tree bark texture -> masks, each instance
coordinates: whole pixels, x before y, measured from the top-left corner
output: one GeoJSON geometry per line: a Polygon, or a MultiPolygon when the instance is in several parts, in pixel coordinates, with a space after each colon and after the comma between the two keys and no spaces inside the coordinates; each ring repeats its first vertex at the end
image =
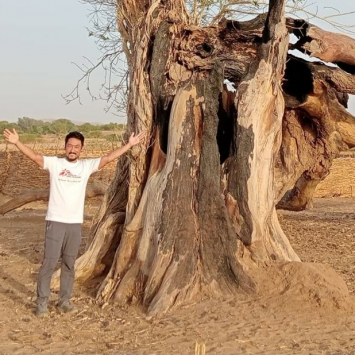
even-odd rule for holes
{"type": "MultiPolygon", "coordinates": [[[[144,145],[136,148],[119,162],[115,178],[106,194],[94,224],[86,252],[77,262],[77,277],[85,281],[100,275],[105,277],[98,290],[97,297],[100,303],[115,301],[121,304],[138,304],[151,315],[156,315],[197,296],[224,296],[256,291],[259,285],[251,276],[259,265],[271,262],[300,261],[280,227],[275,207],[297,209],[308,204],[315,186],[328,172],[332,160],[341,150],[354,145],[354,117],[346,112],[347,93],[353,93],[355,88],[350,68],[354,65],[345,54],[330,59],[347,66],[347,70],[329,67],[321,63],[310,63],[289,54],[288,33],[294,31],[296,24],[284,18],[284,0],[271,0],[268,14],[243,23],[223,20],[217,25],[203,28],[191,25],[182,1],[119,2],[118,27],[126,44],[126,53],[130,67],[130,91],[128,109],[128,132],[146,130],[151,137],[144,145]],[[235,93],[227,89],[226,79],[235,87],[235,93]]],[[[302,28],[297,35],[325,42],[328,34],[317,31],[306,31],[302,28]]],[[[311,51],[324,60],[325,53],[311,51]]],[[[353,41],[346,39],[343,46],[353,45],[353,41]]],[[[298,28],[307,24],[297,23],[298,28]]]]}

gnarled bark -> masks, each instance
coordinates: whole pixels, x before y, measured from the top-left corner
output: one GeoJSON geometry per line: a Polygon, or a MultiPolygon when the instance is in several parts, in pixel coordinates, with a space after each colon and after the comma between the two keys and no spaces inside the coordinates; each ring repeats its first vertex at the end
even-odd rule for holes
{"type": "Polygon", "coordinates": [[[316,62],[308,63],[301,59],[289,55],[288,66],[283,87],[286,100],[286,109],[283,122],[283,140],[275,168],[277,178],[275,182],[278,193],[277,198],[278,208],[297,211],[312,206],[312,198],[317,186],[328,174],[333,160],[342,151],[355,146],[355,117],[346,111],[347,96],[336,90],[343,88],[345,93],[354,91],[355,87],[348,78],[352,75],[344,73],[340,68],[330,68],[321,63],[316,62]]]}
{"type": "MultiPolygon", "coordinates": [[[[353,82],[341,68],[331,69],[318,63],[309,63],[288,55],[288,31],[283,14],[284,0],[271,0],[268,14],[244,23],[222,20],[215,26],[201,28],[190,24],[182,1],[168,1],[133,4],[129,1],[119,1],[119,27],[126,44],[127,55],[130,65],[130,92],[128,108],[128,132],[146,130],[150,135],[150,142],[133,152],[129,158],[122,160],[94,224],[93,233],[86,252],[77,262],[77,276],[84,281],[101,274],[105,277],[98,290],[97,298],[100,303],[115,302],[141,305],[152,316],[199,295],[219,296],[258,290],[257,281],[252,278],[260,264],[299,260],[279,225],[275,206],[287,192],[296,185],[302,193],[326,174],[334,157],[344,148],[352,145],[353,116],[345,113],[346,93],[353,92],[353,82]],[[231,94],[223,84],[225,78],[231,81],[237,91],[231,94]],[[301,178],[309,178],[312,184],[301,184],[301,178]]],[[[347,59],[341,58],[344,65],[353,66],[347,59]]],[[[295,201],[298,207],[305,202],[295,201]]]]}
{"type": "Polygon", "coordinates": [[[299,39],[292,48],[301,50],[311,56],[316,57],[326,62],[336,63],[339,67],[348,72],[354,74],[355,61],[354,52],[354,40],[350,37],[343,34],[326,31],[301,19],[288,19],[288,25],[292,30],[292,31],[299,39]]]}
{"type": "Polygon", "coordinates": [[[281,229],[279,225],[275,211],[274,198],[274,162],[281,143],[282,118],[284,111],[284,100],[282,95],[281,86],[288,45],[288,35],[282,15],[282,8],[271,2],[269,16],[266,21],[265,28],[259,50],[259,54],[245,80],[240,83],[235,103],[237,110],[235,145],[235,155],[226,163],[227,177],[227,189],[238,205],[238,209],[243,221],[241,225],[240,236],[245,245],[249,245],[260,261],[269,258],[280,260],[299,260],[281,229]]]}
{"type": "MultiPolygon", "coordinates": [[[[265,258],[282,258],[298,260],[277,222],[273,200],[269,201],[271,191],[266,191],[262,202],[268,206],[259,224],[241,228],[240,237],[235,232],[239,227],[233,224],[221,190],[220,146],[215,139],[220,128],[221,97],[225,72],[214,56],[215,64],[211,70],[194,75],[172,63],[174,50],[152,63],[150,70],[150,87],[154,104],[156,138],[153,144],[152,152],[147,155],[152,163],[147,181],[138,186],[145,189],[139,194],[130,180],[126,218],[113,264],[98,292],[99,302],[106,302],[113,299],[121,303],[141,303],[150,314],[155,314],[187,300],[199,293],[226,295],[235,292],[238,288],[246,290],[254,289],[255,285],[246,274],[243,262],[236,257],[242,254],[237,248],[244,248],[238,239],[248,238],[255,255],[263,254],[265,258]],[[141,195],[137,208],[131,208],[129,200],[141,195]],[[170,67],[169,78],[162,74],[166,66],[170,67]],[[249,235],[241,233],[248,229],[249,235]],[[258,240],[263,241],[259,247],[258,240]]],[[[239,97],[234,110],[226,109],[236,114],[240,110],[238,117],[244,115],[246,119],[235,132],[234,139],[239,144],[243,143],[242,128],[255,129],[255,140],[259,139],[261,129],[269,129],[271,137],[265,150],[252,152],[244,156],[245,162],[255,154],[276,154],[277,149],[273,148],[275,141],[280,141],[283,100],[280,89],[288,42],[285,24],[282,20],[283,4],[273,3],[263,39],[265,43],[254,49],[254,67],[245,82],[245,98],[239,97]],[[247,91],[247,86],[254,88],[263,82],[270,101],[265,110],[256,110],[251,113],[254,124],[247,121],[250,113],[243,113],[243,106],[239,102],[253,98],[247,91]],[[250,128],[250,124],[258,126],[259,114],[265,115],[265,125],[250,128]],[[274,68],[272,62],[273,55],[278,55],[280,66],[274,68]]],[[[164,53],[161,49],[165,47],[173,47],[182,53],[184,40],[174,41],[174,32],[180,28],[162,23],[157,32],[152,55],[164,53]]],[[[255,208],[258,197],[248,199],[248,194],[240,193],[250,175],[233,185],[231,176],[226,188],[236,203],[255,208]]],[[[257,175],[272,168],[272,157],[257,175]]],[[[260,178],[252,181],[255,187],[262,182],[260,178]]],[[[272,174],[265,186],[272,187],[272,174]]],[[[90,248],[82,258],[88,258],[91,252],[90,248]]],[[[79,259],[79,273],[84,269],[79,259]]],[[[189,37],[202,41],[197,31],[197,37],[189,37]]],[[[150,122],[149,116],[145,115],[145,121],[150,122]]],[[[210,54],[202,55],[209,60],[210,54]]],[[[256,163],[253,172],[259,169],[256,163]]],[[[140,173],[149,169],[141,168],[140,173]]],[[[250,191],[251,185],[244,191],[250,191]]],[[[262,212],[257,209],[252,213],[262,212]]],[[[205,44],[204,50],[210,48],[205,44]]]]}

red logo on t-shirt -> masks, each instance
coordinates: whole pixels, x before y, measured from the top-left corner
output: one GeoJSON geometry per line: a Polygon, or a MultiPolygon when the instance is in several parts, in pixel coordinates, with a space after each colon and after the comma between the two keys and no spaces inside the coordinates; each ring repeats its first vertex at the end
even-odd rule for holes
{"type": "Polygon", "coordinates": [[[61,176],[62,176],[74,178],[79,178],[79,176],[77,176],[71,173],[69,170],[65,169],[58,175],[61,176]]]}

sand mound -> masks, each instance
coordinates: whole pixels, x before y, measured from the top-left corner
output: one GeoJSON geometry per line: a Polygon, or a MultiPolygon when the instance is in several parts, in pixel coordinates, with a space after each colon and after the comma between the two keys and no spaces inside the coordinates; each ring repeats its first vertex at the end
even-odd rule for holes
{"type": "Polygon", "coordinates": [[[276,263],[266,266],[258,276],[259,290],[260,296],[266,295],[266,297],[274,306],[296,310],[299,309],[321,309],[326,312],[338,310],[351,311],[355,311],[355,300],[349,293],[348,287],[340,276],[330,267],[322,264],[314,263],[290,262],[288,263],[276,263]]]}

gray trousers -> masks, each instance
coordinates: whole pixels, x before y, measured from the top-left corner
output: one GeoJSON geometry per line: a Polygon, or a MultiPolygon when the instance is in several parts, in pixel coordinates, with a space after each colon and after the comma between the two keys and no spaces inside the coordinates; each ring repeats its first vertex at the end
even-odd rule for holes
{"type": "Polygon", "coordinates": [[[37,303],[46,302],[50,295],[50,285],[52,276],[60,257],[62,258],[61,269],[60,283],[59,304],[70,299],[72,292],[74,280],[74,267],[76,258],[78,253],[81,240],[81,224],[70,224],[51,221],[47,221],[46,226],[45,238],[44,257],[38,276],[37,289],[37,303]]]}

